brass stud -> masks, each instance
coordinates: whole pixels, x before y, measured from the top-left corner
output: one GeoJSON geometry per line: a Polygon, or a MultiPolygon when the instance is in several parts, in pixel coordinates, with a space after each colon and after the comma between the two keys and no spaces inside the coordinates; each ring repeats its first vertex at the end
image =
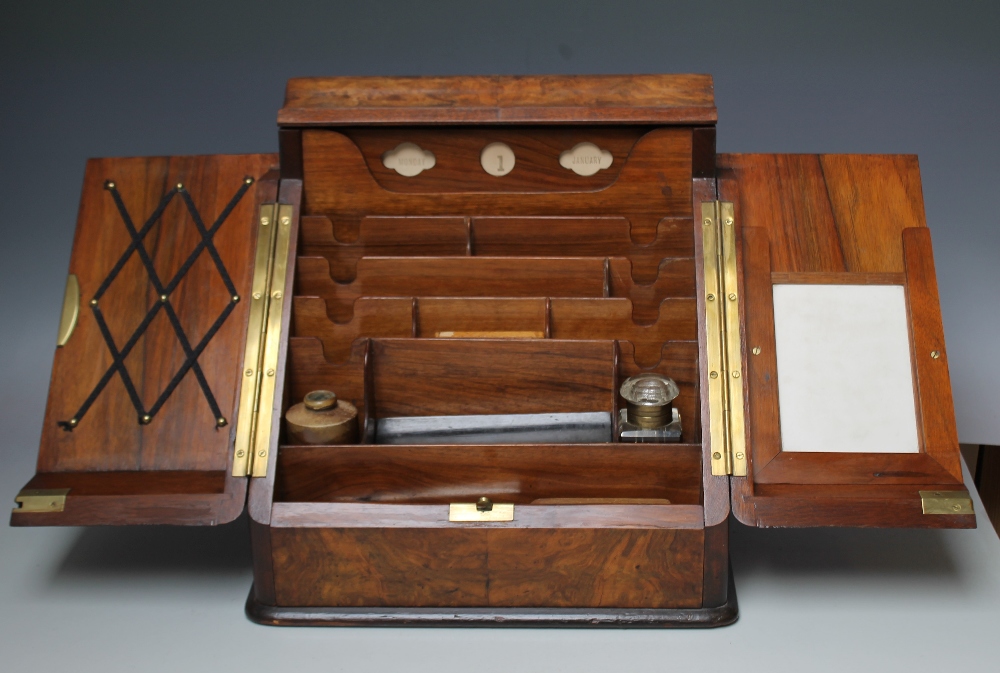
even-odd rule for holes
{"type": "Polygon", "coordinates": [[[181,183],[177,183],[176,188],[179,191],[183,191],[184,189],[184,185],[181,183]]]}
{"type": "Polygon", "coordinates": [[[254,181],[255,180],[251,177],[246,177],[245,180],[245,184],[252,184],[254,181]]]}
{"type": "Polygon", "coordinates": [[[939,359],[941,354],[939,350],[935,350],[930,353],[930,354],[933,359],[939,359]]]}
{"type": "Polygon", "coordinates": [[[161,295],[160,296],[160,300],[162,303],[166,303],[168,300],[168,296],[165,294],[161,295]]]}
{"type": "Polygon", "coordinates": [[[218,419],[217,417],[217,426],[219,427],[223,427],[227,425],[227,421],[228,420],[223,417],[219,417],[218,419]]]}
{"type": "Polygon", "coordinates": [[[712,455],[713,459],[718,460],[722,458],[722,456],[720,452],[714,452],[712,455]]]}
{"type": "Polygon", "coordinates": [[[76,427],[79,423],[78,419],[74,418],[72,418],[68,421],[68,425],[71,427],[76,427]]]}
{"type": "Polygon", "coordinates": [[[761,353],[761,349],[758,345],[758,347],[753,347],[752,352],[753,355],[758,355],[761,353]]]}
{"type": "Polygon", "coordinates": [[[710,301],[714,301],[715,299],[715,295],[710,293],[710,294],[707,295],[707,300],[710,301]]]}
{"type": "Polygon", "coordinates": [[[740,372],[738,371],[733,371],[732,374],[733,378],[739,378],[740,376],[740,372]]]}
{"type": "Polygon", "coordinates": [[[240,301],[240,297],[237,295],[233,295],[232,297],[232,301],[233,303],[237,303],[240,301]]]}
{"type": "Polygon", "coordinates": [[[493,510],[493,503],[491,499],[487,497],[483,496],[477,500],[476,507],[477,511],[484,512],[493,510]]]}
{"type": "Polygon", "coordinates": [[[709,373],[710,378],[714,379],[718,378],[718,373],[719,372],[713,371],[709,373]]]}
{"type": "Polygon", "coordinates": [[[90,305],[96,307],[98,304],[98,300],[95,298],[90,301],[90,305]]]}
{"type": "Polygon", "coordinates": [[[140,419],[140,423],[144,425],[149,424],[152,420],[150,415],[148,414],[144,414],[140,419]]]}
{"type": "Polygon", "coordinates": [[[105,186],[106,188],[110,190],[114,190],[116,187],[115,182],[111,181],[108,181],[105,186]]]}

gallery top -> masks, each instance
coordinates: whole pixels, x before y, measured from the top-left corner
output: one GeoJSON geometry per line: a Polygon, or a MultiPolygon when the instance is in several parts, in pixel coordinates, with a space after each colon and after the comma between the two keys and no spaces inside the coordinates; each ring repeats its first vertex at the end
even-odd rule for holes
{"type": "Polygon", "coordinates": [[[542,124],[571,122],[599,124],[714,124],[718,120],[711,75],[680,75],[527,76],[375,77],[294,78],[288,81],[284,106],[278,116],[279,126],[437,124],[542,124]]]}

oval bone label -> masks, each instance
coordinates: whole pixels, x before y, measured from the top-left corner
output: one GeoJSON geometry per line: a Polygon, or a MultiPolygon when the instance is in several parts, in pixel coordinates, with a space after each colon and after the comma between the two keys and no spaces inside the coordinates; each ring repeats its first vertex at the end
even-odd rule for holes
{"type": "Polygon", "coordinates": [[[410,142],[404,142],[382,155],[382,163],[387,169],[395,170],[398,174],[408,177],[416,176],[422,172],[435,166],[436,162],[435,156],[432,152],[421,149],[418,145],[410,142]]]}
{"type": "Polygon", "coordinates": [[[591,142],[582,142],[560,154],[559,162],[561,166],[582,176],[590,176],[611,166],[614,157],[611,152],[600,148],[591,142]]]}

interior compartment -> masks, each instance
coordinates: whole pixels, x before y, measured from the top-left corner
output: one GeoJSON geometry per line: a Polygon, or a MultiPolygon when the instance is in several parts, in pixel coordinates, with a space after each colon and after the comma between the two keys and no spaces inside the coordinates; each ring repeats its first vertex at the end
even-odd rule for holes
{"type": "Polygon", "coordinates": [[[544,498],[666,500],[675,505],[700,505],[701,492],[701,464],[699,445],[672,445],[669,450],[653,445],[467,445],[458,452],[447,446],[286,446],[279,455],[275,502],[338,502],[414,504],[473,502],[484,495],[499,503],[531,504],[544,498]]]}

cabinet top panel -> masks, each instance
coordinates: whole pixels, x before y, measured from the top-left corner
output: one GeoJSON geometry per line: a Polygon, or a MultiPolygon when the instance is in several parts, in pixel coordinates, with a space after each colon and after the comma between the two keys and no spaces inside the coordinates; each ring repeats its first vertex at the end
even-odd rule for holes
{"type": "Polygon", "coordinates": [[[715,124],[717,117],[712,76],[706,75],[626,75],[576,76],[545,76],[363,77],[297,78],[288,81],[284,106],[277,117],[280,126],[407,124],[539,124],[570,123],[645,124],[715,124]]]}

